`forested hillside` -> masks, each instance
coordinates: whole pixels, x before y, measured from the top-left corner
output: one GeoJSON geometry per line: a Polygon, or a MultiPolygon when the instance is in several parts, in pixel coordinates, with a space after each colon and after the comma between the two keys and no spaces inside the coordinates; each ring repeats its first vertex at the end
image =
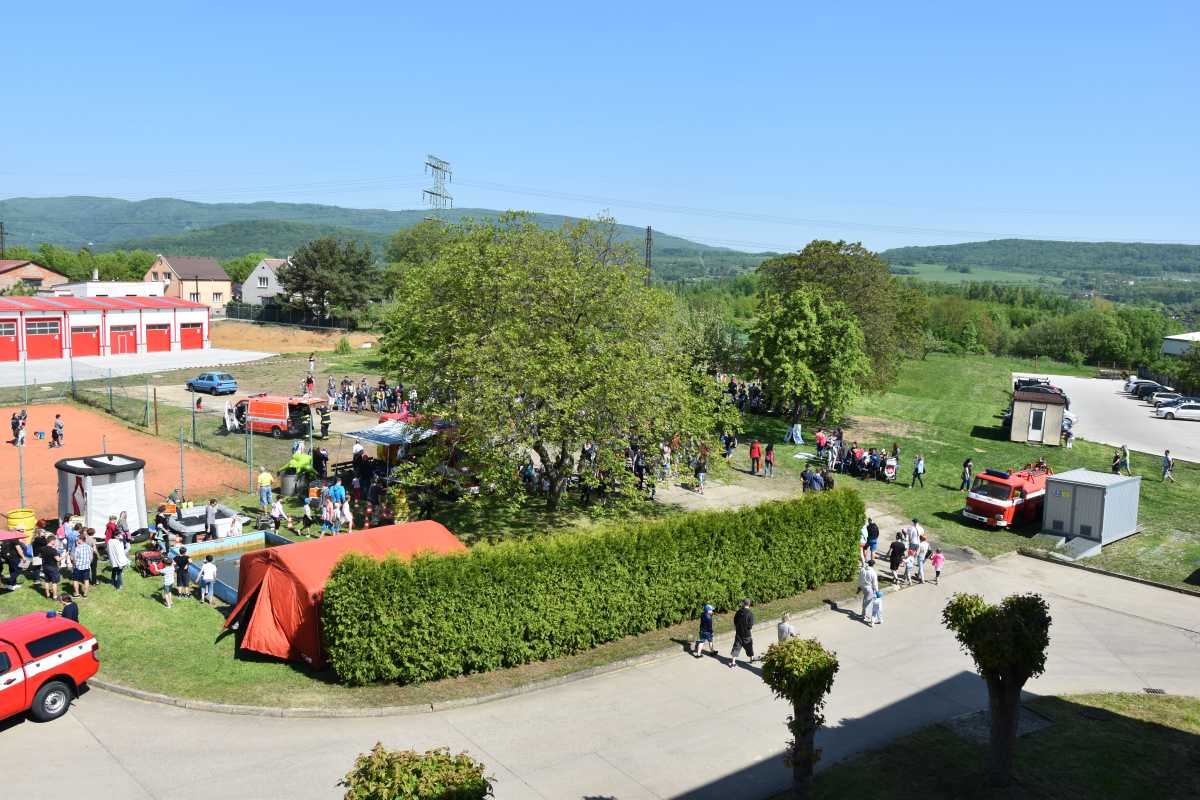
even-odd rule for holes
{"type": "Polygon", "coordinates": [[[1160,276],[1171,273],[1200,273],[1200,245],[1190,245],[1102,242],[1101,243],[1005,239],[949,245],[894,248],[880,254],[895,267],[923,264],[940,264],[944,266],[1063,275],[1073,273],[1117,273],[1138,276],[1160,276]]]}

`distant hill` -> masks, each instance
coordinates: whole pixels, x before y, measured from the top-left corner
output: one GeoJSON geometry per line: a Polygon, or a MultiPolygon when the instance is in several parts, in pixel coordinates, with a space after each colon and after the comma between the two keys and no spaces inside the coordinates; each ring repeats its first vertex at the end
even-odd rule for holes
{"type": "Polygon", "coordinates": [[[939,264],[951,267],[965,267],[1004,271],[1031,272],[1044,274],[1091,273],[1102,272],[1144,276],[1161,275],[1165,273],[1200,273],[1200,245],[1187,245],[1107,242],[1100,243],[1007,239],[962,244],[897,248],[884,251],[881,255],[895,267],[923,264],[939,264]]]}
{"type": "MultiPolygon", "coordinates": [[[[129,201],[112,198],[75,196],[52,198],[13,198],[0,201],[0,220],[5,220],[11,244],[35,248],[43,241],[76,250],[90,242],[95,250],[134,249],[229,258],[261,250],[280,257],[288,255],[297,245],[320,236],[333,235],[365,242],[380,256],[388,238],[395,231],[415,224],[430,215],[426,210],[355,209],[324,205],[267,202],[245,203],[200,203],[169,198],[129,201]]],[[[752,270],[769,254],[752,254],[706,245],[655,231],[654,238],[654,274],[659,281],[688,280],[733,275],[752,270]]],[[[493,219],[502,211],[468,208],[439,211],[438,217],[454,223],[468,218],[493,219]]],[[[574,219],[566,216],[536,213],[533,219],[543,226],[557,228],[574,219]]],[[[620,239],[640,244],[644,239],[644,228],[618,225],[620,239]]]]}

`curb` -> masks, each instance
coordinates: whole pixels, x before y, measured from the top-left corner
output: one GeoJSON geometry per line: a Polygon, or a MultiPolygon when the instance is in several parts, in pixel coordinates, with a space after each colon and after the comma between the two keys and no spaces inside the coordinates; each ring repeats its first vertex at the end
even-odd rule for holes
{"type": "Polygon", "coordinates": [[[1019,555],[1062,566],[1128,581],[1154,588],[1161,589],[1193,597],[1200,598],[1200,591],[1193,590],[1142,578],[1070,561],[1057,557],[1051,553],[1030,548],[1023,547],[1016,550],[1019,555]]]}
{"type": "MultiPolygon", "coordinates": [[[[672,647],[534,682],[488,694],[425,704],[353,708],[289,708],[218,703],[184,698],[137,689],[95,677],[89,679],[88,685],[105,691],[139,700],[191,710],[233,715],[275,718],[369,718],[423,714],[473,706],[539,691],[677,656],[680,651],[672,647]]],[[[794,618],[801,619],[828,611],[823,602],[820,606],[797,613],[794,618]]],[[[765,631],[774,629],[776,621],[755,624],[754,631],[765,631]]],[[[855,597],[835,601],[840,605],[853,602],[855,597]]]]}

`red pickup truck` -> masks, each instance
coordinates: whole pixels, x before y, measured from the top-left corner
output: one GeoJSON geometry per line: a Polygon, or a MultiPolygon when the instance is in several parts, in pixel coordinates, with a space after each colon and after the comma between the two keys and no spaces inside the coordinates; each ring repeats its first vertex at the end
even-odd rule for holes
{"type": "Polygon", "coordinates": [[[53,612],[27,614],[0,623],[0,720],[27,711],[37,721],[50,721],[63,715],[88,679],[95,675],[99,668],[99,645],[93,635],[84,627],[53,612]]]}

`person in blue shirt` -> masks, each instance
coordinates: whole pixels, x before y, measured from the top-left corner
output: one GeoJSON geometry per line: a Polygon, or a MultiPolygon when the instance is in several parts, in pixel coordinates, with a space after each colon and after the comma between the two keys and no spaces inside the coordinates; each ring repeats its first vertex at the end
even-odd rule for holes
{"type": "Polygon", "coordinates": [[[713,623],[713,615],[714,607],[709,604],[704,604],[699,623],[699,636],[693,647],[693,656],[697,658],[701,657],[701,652],[702,646],[706,644],[710,653],[717,651],[714,644],[713,623]]]}
{"type": "Polygon", "coordinates": [[[347,494],[340,477],[331,488],[329,492],[330,499],[337,505],[339,505],[346,500],[347,494]]]}

